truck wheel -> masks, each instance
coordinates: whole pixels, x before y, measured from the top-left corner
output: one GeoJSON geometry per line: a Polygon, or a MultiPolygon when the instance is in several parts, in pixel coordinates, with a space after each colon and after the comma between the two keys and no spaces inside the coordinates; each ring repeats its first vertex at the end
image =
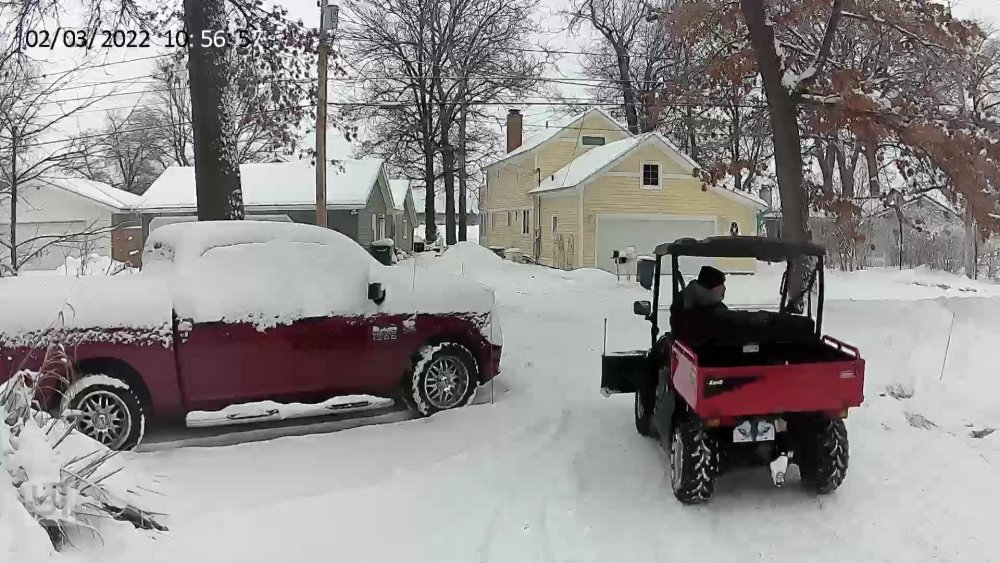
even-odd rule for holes
{"type": "Polygon", "coordinates": [[[795,430],[797,448],[793,459],[799,468],[803,485],[806,489],[819,494],[828,494],[834,492],[844,481],[848,467],[849,455],[849,447],[846,427],[842,419],[818,419],[803,423],[801,428],[795,430]]]}
{"type": "Polygon", "coordinates": [[[700,504],[710,500],[714,492],[714,481],[718,471],[718,446],[715,440],[709,436],[701,421],[692,417],[688,417],[674,425],[671,449],[671,487],[676,498],[684,504],[700,504]]]}
{"type": "Polygon", "coordinates": [[[145,428],[146,416],[142,405],[131,388],[123,381],[104,375],[86,375],[72,384],[66,391],[63,406],[76,412],[76,426],[77,430],[112,450],[130,450],[137,446],[142,439],[145,428]]]}
{"type": "Polygon", "coordinates": [[[408,371],[403,390],[406,404],[423,416],[429,416],[437,412],[467,405],[473,400],[479,380],[477,364],[471,352],[463,346],[451,343],[422,347],[412,368],[408,371]]]}

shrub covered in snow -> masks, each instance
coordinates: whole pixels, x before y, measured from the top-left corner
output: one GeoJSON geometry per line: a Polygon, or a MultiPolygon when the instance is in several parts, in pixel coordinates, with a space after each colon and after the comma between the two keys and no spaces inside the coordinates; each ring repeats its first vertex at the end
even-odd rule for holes
{"type": "Polygon", "coordinates": [[[61,387],[67,381],[62,368],[69,363],[62,345],[54,344],[47,349],[41,372],[20,371],[0,386],[0,560],[32,562],[78,537],[88,534],[100,536],[102,523],[109,519],[129,521],[139,528],[164,530],[158,515],[150,510],[142,492],[147,489],[138,474],[130,470],[118,454],[75,430],[74,412],[65,410],[52,414],[41,411],[37,402],[41,388],[61,387]]]}

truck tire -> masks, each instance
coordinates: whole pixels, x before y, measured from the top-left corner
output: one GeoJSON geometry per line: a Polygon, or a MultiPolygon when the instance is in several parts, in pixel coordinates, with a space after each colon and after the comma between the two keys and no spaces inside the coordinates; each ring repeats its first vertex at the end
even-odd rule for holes
{"type": "Polygon", "coordinates": [[[718,471],[719,452],[716,440],[710,436],[702,422],[695,417],[687,416],[674,425],[670,455],[671,485],[674,495],[681,503],[688,505],[705,503],[710,500],[714,492],[714,481],[718,471]]]}
{"type": "Polygon", "coordinates": [[[124,381],[103,375],[87,375],[74,382],[66,391],[63,406],[76,412],[76,426],[77,430],[112,450],[131,450],[141,442],[145,430],[146,416],[142,403],[131,388],[124,381]]]}
{"type": "Polygon", "coordinates": [[[849,458],[849,445],[846,427],[843,420],[839,419],[813,419],[802,423],[794,432],[797,447],[793,460],[798,465],[803,486],[808,490],[817,494],[831,494],[843,483],[847,473],[849,458]]]}
{"type": "Polygon", "coordinates": [[[406,404],[421,415],[428,416],[438,412],[468,405],[473,401],[478,386],[479,376],[476,360],[470,351],[463,346],[451,342],[432,346],[426,346],[420,350],[413,365],[404,378],[403,392],[406,404]]]}

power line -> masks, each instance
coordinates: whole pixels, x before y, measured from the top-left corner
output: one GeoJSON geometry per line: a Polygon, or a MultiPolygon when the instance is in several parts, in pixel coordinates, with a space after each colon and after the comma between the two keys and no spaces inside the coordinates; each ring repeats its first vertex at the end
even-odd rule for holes
{"type": "MultiPolygon", "coordinates": [[[[172,56],[174,55],[168,52],[167,54],[155,55],[133,59],[93,65],[86,65],[64,71],[57,71],[39,74],[37,78],[46,78],[55,75],[66,75],[70,73],[77,72],[84,70],[89,70],[108,67],[123,64],[138,62],[172,56]]],[[[0,86],[5,85],[16,84],[24,81],[22,80],[11,80],[13,81],[0,82],[0,86]]],[[[53,83],[45,86],[51,86],[56,83],[53,83]]]]}

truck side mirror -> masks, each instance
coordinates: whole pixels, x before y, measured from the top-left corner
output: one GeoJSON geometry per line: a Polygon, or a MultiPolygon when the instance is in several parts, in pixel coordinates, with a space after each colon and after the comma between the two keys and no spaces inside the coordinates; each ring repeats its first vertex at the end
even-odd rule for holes
{"type": "Polygon", "coordinates": [[[373,282],[368,285],[368,299],[379,305],[384,302],[386,296],[386,292],[381,283],[373,282]]]}
{"type": "Polygon", "coordinates": [[[635,301],[633,306],[633,310],[635,315],[644,317],[645,319],[649,319],[652,314],[652,305],[650,301],[635,301]]]}

